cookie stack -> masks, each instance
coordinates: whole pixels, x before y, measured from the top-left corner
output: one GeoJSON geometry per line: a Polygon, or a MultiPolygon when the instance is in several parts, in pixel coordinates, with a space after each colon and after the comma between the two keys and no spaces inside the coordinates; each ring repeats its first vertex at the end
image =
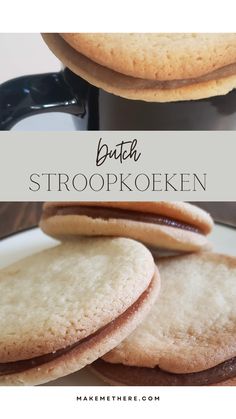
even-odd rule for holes
{"type": "Polygon", "coordinates": [[[138,242],[124,238],[93,238],[67,242],[26,258],[0,271],[0,337],[0,384],[5,385],[32,385],[44,383],[77,371],[102,356],[117,345],[134,330],[147,314],[156,298],[160,287],[160,278],[149,251],[138,242]]]}
{"type": "Polygon", "coordinates": [[[236,258],[211,253],[207,237],[213,227],[213,222],[209,214],[192,205],[181,202],[78,202],[68,203],[52,202],[44,205],[40,226],[45,233],[61,240],[61,244],[20,261],[0,272],[1,319],[0,330],[0,383],[20,385],[44,383],[77,371],[87,365],[107,383],[118,385],[236,385],[236,309],[235,305],[236,287],[236,258]]]}
{"type": "Polygon", "coordinates": [[[147,317],[137,329],[116,348],[92,365],[92,369],[108,383],[117,385],[170,386],[236,385],[236,307],[235,303],[236,289],[236,258],[212,253],[203,252],[198,254],[168,258],[157,261],[162,283],[160,298],[156,302],[147,317]]]}
{"type": "Polygon", "coordinates": [[[49,33],[43,35],[44,40],[53,53],[74,73],[86,80],[93,85],[111,93],[130,99],[135,99],[156,102],[164,102],[199,99],[225,94],[236,87],[236,33],[122,33],[63,33],[57,34],[49,33]]]}
{"type": "Polygon", "coordinates": [[[49,235],[59,239],[70,238],[80,236],[120,236],[134,239],[140,241],[155,252],[162,251],[196,251],[208,247],[207,235],[212,230],[213,222],[210,216],[204,211],[192,205],[181,202],[165,202],[160,202],[65,202],[61,203],[56,202],[46,203],[44,209],[40,225],[44,232],[49,235]]]}

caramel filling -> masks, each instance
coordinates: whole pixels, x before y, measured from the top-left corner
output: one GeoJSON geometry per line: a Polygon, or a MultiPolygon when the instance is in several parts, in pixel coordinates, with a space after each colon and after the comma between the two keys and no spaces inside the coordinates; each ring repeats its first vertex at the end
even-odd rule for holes
{"type": "Polygon", "coordinates": [[[170,227],[178,228],[192,232],[203,234],[203,232],[197,227],[187,223],[171,218],[161,215],[149,213],[139,212],[117,208],[85,206],[81,206],[77,206],[65,207],[61,206],[48,208],[44,211],[44,218],[48,218],[52,216],[61,215],[76,215],[87,216],[94,219],[98,218],[106,220],[113,219],[124,219],[134,221],[159,225],[164,225],[170,227]]]}
{"type": "Polygon", "coordinates": [[[212,368],[202,371],[194,373],[177,374],[164,371],[158,367],[152,368],[127,366],[120,364],[111,364],[100,359],[94,362],[91,367],[96,371],[105,377],[110,381],[119,384],[139,386],[196,386],[213,385],[219,383],[228,379],[236,377],[236,356],[212,368]]]}
{"type": "Polygon", "coordinates": [[[53,37],[55,41],[50,45],[54,53],[58,52],[60,60],[67,59],[67,62],[72,60],[76,65],[78,69],[78,75],[80,70],[83,70],[87,75],[92,74],[98,74],[98,78],[114,84],[119,83],[123,88],[132,86],[133,89],[175,89],[200,83],[209,82],[236,75],[236,63],[232,63],[216,69],[197,77],[183,78],[168,80],[145,79],[129,75],[124,74],[101,65],[77,51],[65,41],[61,35],[57,34],[52,34],[49,38],[47,33],[44,39],[49,47],[53,37]],[[59,44],[61,48],[55,51],[59,44]],[[57,41],[58,45],[54,45],[56,39],[57,41]],[[63,47],[63,53],[61,50],[63,47]]]}
{"type": "Polygon", "coordinates": [[[0,376],[24,372],[35,367],[39,367],[64,355],[71,353],[71,355],[76,353],[78,356],[88,349],[103,341],[107,338],[131,318],[142,305],[147,298],[152,288],[154,280],[154,277],[153,277],[148,287],[140,296],[136,302],[131,305],[127,310],[115,319],[94,333],[85,338],[78,341],[71,345],[53,352],[39,356],[28,359],[4,363],[0,363],[0,376]]]}
{"type": "MultiPolygon", "coordinates": [[[[181,79],[171,80],[163,80],[163,81],[143,79],[133,78],[133,86],[137,88],[152,88],[167,89],[165,90],[171,89],[175,89],[187,86],[191,86],[199,83],[210,82],[216,80],[218,80],[236,75],[236,63],[232,63],[204,75],[194,78],[181,79]]],[[[127,77],[132,78],[131,75],[127,77]]],[[[123,76],[126,77],[128,76],[123,76]]]]}

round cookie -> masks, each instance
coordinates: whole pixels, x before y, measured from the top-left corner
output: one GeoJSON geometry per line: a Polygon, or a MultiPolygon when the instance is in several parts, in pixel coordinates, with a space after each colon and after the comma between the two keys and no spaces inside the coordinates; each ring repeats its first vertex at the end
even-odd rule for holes
{"type": "Polygon", "coordinates": [[[73,48],[78,52],[100,65],[122,74],[136,78],[163,81],[172,80],[190,79],[200,77],[226,66],[236,63],[236,33],[61,33],[60,36],[73,48]]]}
{"type": "Polygon", "coordinates": [[[158,261],[158,266],[162,280],[162,288],[160,298],[142,324],[116,348],[104,356],[103,360],[93,364],[93,369],[101,375],[108,381],[130,385],[234,385],[236,378],[236,307],[235,303],[236,289],[236,258],[208,252],[163,259],[158,261]]]}
{"type": "Polygon", "coordinates": [[[158,202],[66,202],[53,202],[44,204],[44,208],[40,226],[45,233],[57,238],[62,238],[81,235],[88,236],[120,236],[132,238],[140,241],[151,248],[156,249],[165,249],[177,251],[194,251],[208,246],[207,235],[212,229],[213,222],[209,214],[195,206],[184,202],[174,202],[160,201],[158,202]]]}
{"type": "Polygon", "coordinates": [[[130,239],[116,238],[94,238],[65,243],[26,258],[0,271],[0,385],[28,385],[44,383],[77,371],[100,357],[120,343],[144,318],[157,297],[160,285],[160,278],[150,253],[144,246],[130,239]]]}
{"type": "Polygon", "coordinates": [[[44,40],[50,49],[70,70],[84,79],[93,85],[106,91],[128,99],[141,100],[151,102],[169,102],[201,99],[219,95],[224,95],[236,87],[236,63],[229,64],[198,77],[168,80],[153,80],[134,77],[115,71],[107,67],[98,64],[77,51],[66,42],[59,34],[48,33],[42,35],[44,40]]]}

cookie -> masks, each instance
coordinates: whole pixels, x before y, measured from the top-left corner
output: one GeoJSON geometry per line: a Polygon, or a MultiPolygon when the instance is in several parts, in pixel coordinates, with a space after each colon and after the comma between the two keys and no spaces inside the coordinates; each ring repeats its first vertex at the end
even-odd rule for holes
{"type": "Polygon", "coordinates": [[[143,245],[130,239],[116,238],[94,238],[65,243],[26,258],[0,271],[0,385],[24,385],[41,384],[77,371],[112,349],[131,333],[146,315],[156,298],[160,287],[160,278],[150,253],[143,245]]]}
{"type": "MultiPolygon", "coordinates": [[[[149,79],[131,76],[114,70],[99,64],[79,52],[63,39],[59,34],[48,33],[42,35],[44,40],[50,49],[70,70],[84,79],[93,85],[106,91],[128,99],[140,100],[152,102],[169,102],[189,100],[196,100],[219,95],[224,95],[236,87],[236,62],[233,53],[231,57],[226,59],[222,54],[222,62],[219,58],[220,54],[214,54],[218,57],[215,63],[213,55],[204,68],[201,61],[195,72],[187,66],[188,70],[183,78],[163,79],[160,77],[169,77],[175,76],[174,73],[164,70],[159,74],[160,79],[149,79]],[[211,71],[199,76],[193,75],[202,73],[208,69],[213,68],[211,71]],[[232,56],[234,61],[230,64],[225,64],[231,61],[232,56]]],[[[235,50],[234,42],[235,34],[228,34],[231,38],[229,51],[235,50]]],[[[202,60],[195,60],[194,65],[190,63],[193,69],[197,62],[202,60]]],[[[183,61],[179,63],[180,68],[183,63],[183,61]]],[[[205,51],[204,60],[206,57],[207,51],[205,51]]],[[[145,69],[149,68],[145,65],[145,69]]],[[[225,34],[218,34],[219,36],[225,34]]]]}
{"type": "Polygon", "coordinates": [[[223,67],[236,63],[236,33],[121,33],[61,33],[60,36],[73,48],[78,52],[100,65],[122,74],[136,78],[148,80],[168,81],[198,78],[215,71],[223,67]]]}
{"type": "Polygon", "coordinates": [[[158,266],[162,280],[162,287],[160,298],[142,324],[127,338],[117,347],[93,365],[93,369],[103,376],[106,381],[120,383],[128,385],[217,385],[231,385],[236,383],[236,307],[235,303],[236,291],[236,258],[208,252],[163,259],[158,261],[158,266]]]}
{"type": "Polygon", "coordinates": [[[152,249],[164,249],[182,251],[195,251],[208,246],[207,235],[211,230],[213,226],[213,222],[209,214],[199,208],[184,202],[174,202],[160,201],[158,202],[62,202],[53,202],[44,204],[43,214],[40,222],[40,226],[45,233],[57,238],[62,239],[69,236],[115,236],[128,237],[140,241],[152,249]]]}

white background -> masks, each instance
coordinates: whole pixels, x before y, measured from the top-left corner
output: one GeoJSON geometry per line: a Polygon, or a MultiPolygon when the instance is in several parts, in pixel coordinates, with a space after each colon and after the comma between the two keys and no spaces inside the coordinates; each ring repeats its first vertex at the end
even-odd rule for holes
{"type": "Polygon", "coordinates": [[[1,32],[84,32],[96,31],[107,32],[176,32],[210,32],[218,32],[222,31],[235,32],[235,0],[230,0],[219,1],[215,0],[200,0],[196,1],[186,0],[111,0],[68,0],[64,2],[57,0],[42,0],[38,1],[26,0],[4,0],[1,5],[1,32]]]}
{"type": "Polygon", "coordinates": [[[235,387],[143,387],[65,387],[58,387],[14,388],[4,388],[0,394],[1,408],[1,413],[6,412],[4,419],[12,418],[37,419],[79,419],[86,418],[119,419],[129,417],[153,419],[194,419],[207,418],[211,419],[234,418],[235,404],[235,387]],[[82,395],[86,396],[93,395],[114,395],[114,394],[123,396],[134,395],[140,396],[147,395],[160,396],[160,401],[154,402],[86,402],[82,403],[76,401],[76,395],[82,395]]]}
{"type": "Polygon", "coordinates": [[[55,71],[60,70],[60,65],[59,61],[50,51],[42,39],[39,33],[24,34],[0,33],[0,55],[1,59],[0,74],[0,83],[8,80],[12,78],[28,74],[55,71]]]}
{"type": "MultiPolygon", "coordinates": [[[[60,71],[61,63],[49,49],[44,42],[39,33],[0,33],[0,55],[1,59],[0,72],[0,84],[10,79],[24,75],[49,72],[60,71]]],[[[52,131],[50,130],[70,131],[75,129],[73,121],[71,116],[61,113],[52,113],[50,114],[38,115],[25,119],[16,125],[12,130],[23,131],[52,131]]]]}
{"type": "MultiPolygon", "coordinates": [[[[148,0],[143,1],[127,0],[93,0],[69,0],[62,2],[51,0],[40,0],[40,2],[29,0],[10,0],[1,2],[1,24],[0,31],[5,32],[37,32],[50,31],[54,32],[65,31],[100,31],[104,32],[113,31],[151,31],[156,32],[163,31],[168,32],[173,31],[186,32],[205,31],[218,32],[222,31],[235,32],[236,26],[236,18],[235,1],[198,0],[196,3],[189,0],[168,1],[148,0]]],[[[114,418],[128,415],[157,417],[161,418],[187,418],[212,417],[216,419],[233,415],[235,410],[235,401],[236,387],[212,387],[208,388],[165,388],[158,391],[161,397],[160,404],[149,405],[145,404],[90,404],[80,405],[75,402],[74,397],[78,390],[73,388],[36,388],[20,389],[12,388],[0,390],[1,416],[5,418],[30,418],[55,417],[59,419],[67,417],[71,419],[81,417],[81,414],[90,417],[114,418]]],[[[50,70],[54,70],[55,59],[45,51],[48,58],[42,58],[38,48],[32,50],[29,57],[27,40],[22,44],[17,42],[17,48],[11,50],[11,44],[9,40],[5,47],[0,49],[0,74],[1,80],[23,73],[26,65],[29,72],[50,70]]],[[[119,393],[122,389],[116,388],[109,388],[110,393],[119,393]]],[[[135,393],[145,392],[141,388],[136,388],[135,393]]],[[[79,390],[87,394],[93,392],[86,389],[79,390]]],[[[125,394],[130,390],[126,388],[121,391],[125,394]]]]}

